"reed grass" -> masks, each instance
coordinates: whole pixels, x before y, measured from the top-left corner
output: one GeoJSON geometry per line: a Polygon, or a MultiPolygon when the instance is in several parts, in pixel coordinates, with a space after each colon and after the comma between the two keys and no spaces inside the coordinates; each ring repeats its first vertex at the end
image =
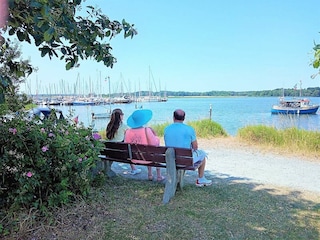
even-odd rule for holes
{"type": "MultiPolygon", "coordinates": [[[[221,136],[226,136],[228,135],[221,125],[216,122],[212,121],[208,119],[203,119],[205,120],[191,121],[186,123],[191,126],[195,129],[198,138],[205,138],[221,136]]],[[[151,125],[150,127],[156,132],[157,136],[162,137],[164,136],[164,130],[167,126],[171,124],[172,123],[165,122],[167,123],[157,124],[151,125]]],[[[99,131],[99,133],[104,140],[106,138],[106,134],[105,130],[103,130],[99,131]]]]}
{"type": "MultiPolygon", "coordinates": [[[[192,121],[186,122],[186,123],[194,128],[197,136],[199,138],[207,138],[221,136],[227,136],[227,134],[220,124],[209,119],[202,119],[204,120],[192,121]]],[[[150,126],[154,129],[158,136],[163,137],[164,133],[164,129],[171,123],[165,123],[161,124],[158,124],[150,126]]]]}
{"type": "Polygon", "coordinates": [[[314,131],[310,131],[294,128],[280,129],[280,130],[273,127],[260,125],[254,126],[247,126],[238,130],[237,137],[248,142],[256,144],[265,145],[271,146],[276,148],[285,149],[295,152],[299,152],[303,151],[310,154],[320,154],[320,132],[314,131]]]}

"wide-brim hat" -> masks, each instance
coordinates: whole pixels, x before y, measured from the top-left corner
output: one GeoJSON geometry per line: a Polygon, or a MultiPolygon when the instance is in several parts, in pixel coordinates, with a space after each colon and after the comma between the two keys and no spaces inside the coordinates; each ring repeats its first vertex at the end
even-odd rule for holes
{"type": "Polygon", "coordinates": [[[152,117],[152,111],[147,109],[139,109],[141,110],[136,110],[131,114],[127,120],[127,125],[131,128],[137,128],[141,127],[150,121],[152,117]]]}

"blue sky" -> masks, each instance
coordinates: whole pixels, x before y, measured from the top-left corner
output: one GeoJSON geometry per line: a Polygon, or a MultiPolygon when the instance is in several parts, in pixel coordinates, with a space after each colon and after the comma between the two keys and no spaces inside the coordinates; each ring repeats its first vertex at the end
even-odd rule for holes
{"type": "Polygon", "coordinates": [[[152,90],[183,91],[194,91],[201,92],[214,90],[225,91],[268,90],[278,88],[292,88],[302,80],[302,87],[318,87],[320,78],[310,79],[311,75],[318,71],[311,66],[314,41],[320,43],[320,30],[318,1],[314,0],[301,1],[297,0],[248,0],[244,1],[230,0],[221,1],[209,0],[194,1],[188,0],[165,0],[159,1],[151,0],[147,1],[143,0],[86,0],[85,5],[99,6],[106,15],[112,20],[124,20],[135,24],[138,34],[132,39],[124,39],[121,34],[110,42],[113,49],[112,53],[118,61],[111,70],[102,64],[89,60],[80,63],[80,67],[69,71],[65,71],[64,62],[42,58],[38,52],[30,46],[23,47],[24,58],[30,58],[32,63],[40,69],[29,77],[25,88],[32,92],[54,93],[60,89],[62,83],[72,89],[79,78],[82,86],[95,92],[108,92],[108,86],[104,80],[108,75],[111,80],[111,91],[121,91],[121,83],[125,92],[144,90],[149,90],[149,68],[151,72],[152,90]]]}

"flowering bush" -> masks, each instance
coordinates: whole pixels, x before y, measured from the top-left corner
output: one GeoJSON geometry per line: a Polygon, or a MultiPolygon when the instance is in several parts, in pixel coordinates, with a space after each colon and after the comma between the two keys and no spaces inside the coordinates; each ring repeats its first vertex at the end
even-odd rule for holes
{"type": "Polygon", "coordinates": [[[81,126],[77,126],[66,119],[59,120],[59,121],[47,119],[43,122],[37,121],[27,121],[22,115],[9,120],[0,122],[0,207],[15,209],[23,207],[33,207],[37,209],[44,210],[48,207],[58,206],[70,202],[77,195],[85,196],[88,193],[89,189],[102,175],[95,175],[91,171],[99,160],[98,155],[102,146],[97,137],[92,135],[91,130],[81,126]]]}

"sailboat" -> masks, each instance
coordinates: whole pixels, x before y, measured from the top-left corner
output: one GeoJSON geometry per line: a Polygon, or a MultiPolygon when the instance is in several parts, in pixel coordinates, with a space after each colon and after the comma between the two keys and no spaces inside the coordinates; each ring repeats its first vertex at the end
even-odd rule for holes
{"type": "Polygon", "coordinates": [[[106,80],[108,81],[109,93],[109,97],[108,102],[109,108],[106,112],[100,113],[92,113],[92,121],[94,121],[94,119],[110,118],[111,116],[111,101],[110,84],[110,77],[108,76],[106,80]]]}
{"type": "MultiPolygon", "coordinates": [[[[141,102],[143,101],[148,102],[166,102],[168,99],[165,91],[163,98],[161,95],[161,86],[159,92],[159,96],[152,95],[152,85],[154,84],[156,88],[156,86],[153,75],[151,71],[150,65],[149,68],[149,96],[139,97],[138,101],[141,102]],[[152,78],[152,82],[151,80],[152,78]]],[[[160,80],[159,82],[159,87],[160,85],[160,80]]],[[[156,90],[157,92],[157,89],[156,90]]]]}
{"type": "MultiPolygon", "coordinates": [[[[319,105],[315,104],[311,104],[310,100],[307,98],[302,98],[301,87],[301,80],[300,83],[300,94],[299,98],[286,99],[284,96],[284,91],[282,97],[280,97],[279,102],[278,104],[272,106],[271,111],[272,114],[316,114],[319,108],[319,105]]],[[[294,88],[296,89],[296,84],[294,88]]]]}

